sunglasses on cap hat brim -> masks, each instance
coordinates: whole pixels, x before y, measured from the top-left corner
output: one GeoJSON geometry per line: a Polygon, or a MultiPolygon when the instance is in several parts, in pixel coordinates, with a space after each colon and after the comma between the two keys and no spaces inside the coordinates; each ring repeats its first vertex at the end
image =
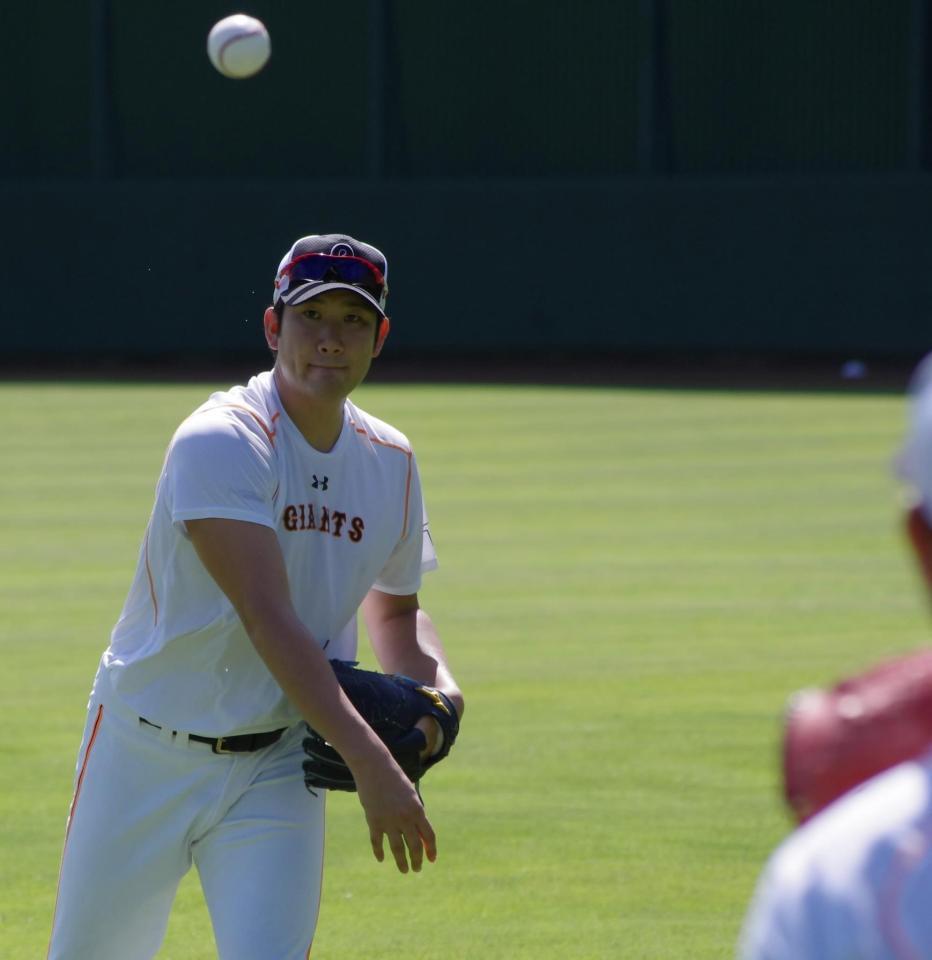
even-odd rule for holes
{"type": "MultiPolygon", "coordinates": [[[[383,273],[373,264],[363,258],[352,256],[337,256],[325,254],[311,253],[296,257],[280,271],[276,281],[276,286],[285,302],[290,303],[298,297],[297,287],[307,284],[326,284],[329,288],[347,287],[356,288],[374,302],[379,309],[383,311],[387,290],[383,273]]],[[[320,288],[315,293],[323,293],[320,288]]]]}

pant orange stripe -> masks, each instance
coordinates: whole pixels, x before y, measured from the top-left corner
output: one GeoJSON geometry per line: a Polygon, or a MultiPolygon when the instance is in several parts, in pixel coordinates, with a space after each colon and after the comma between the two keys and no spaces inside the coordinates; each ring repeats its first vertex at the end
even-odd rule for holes
{"type": "Polygon", "coordinates": [[[103,714],[103,705],[99,705],[97,714],[81,768],[76,785],[74,794],[70,808],[66,833],[66,842],[70,831],[74,814],[80,794],[92,749],[96,740],[103,714]]]}
{"type": "MultiPolygon", "coordinates": [[[[54,926],[57,910],[65,851],[73,819],[92,748],[96,740],[103,714],[103,705],[99,705],[98,710],[75,787],[74,794],[70,805],[65,837],[60,863],[56,892],[55,905],[52,918],[52,934],[54,931],[54,926]]],[[[47,958],[51,949],[51,933],[47,953],[47,958]]]]}
{"type": "MultiPolygon", "coordinates": [[[[319,921],[320,910],[323,887],[324,863],[326,852],[326,834],[324,834],[323,841],[324,845],[321,858],[320,873],[320,877],[318,887],[318,902],[316,907],[317,917],[319,921]]],[[[306,960],[310,960],[313,944],[313,939],[308,948],[306,956],[306,960]]],[[[315,922],[315,934],[316,932],[316,920],[315,922]]],[[[326,796],[323,801],[326,802],[326,796]]]]}

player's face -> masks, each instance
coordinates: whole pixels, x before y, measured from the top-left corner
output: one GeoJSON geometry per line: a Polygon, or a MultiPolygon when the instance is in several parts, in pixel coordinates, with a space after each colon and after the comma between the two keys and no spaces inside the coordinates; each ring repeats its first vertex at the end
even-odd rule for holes
{"type": "Polygon", "coordinates": [[[335,290],[322,294],[296,306],[286,306],[280,324],[271,309],[266,314],[266,335],[270,347],[277,350],[276,365],[290,390],[318,399],[342,400],[365,378],[374,357],[380,352],[383,338],[377,336],[381,319],[377,311],[358,295],[346,290],[335,290]]]}

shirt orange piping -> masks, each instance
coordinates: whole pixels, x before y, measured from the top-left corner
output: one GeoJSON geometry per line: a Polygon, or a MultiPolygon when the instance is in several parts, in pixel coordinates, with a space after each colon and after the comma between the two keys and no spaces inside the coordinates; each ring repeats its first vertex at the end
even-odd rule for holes
{"type": "Polygon", "coordinates": [[[218,406],[228,407],[241,410],[247,413],[257,422],[264,432],[272,446],[275,447],[275,439],[277,432],[274,425],[280,414],[278,410],[271,418],[272,426],[267,425],[263,419],[253,410],[247,406],[234,403],[225,403],[218,406]]]}
{"type": "Polygon", "coordinates": [[[407,474],[406,478],[402,536],[401,540],[407,539],[411,481],[412,481],[412,450],[401,445],[385,441],[371,434],[363,427],[358,426],[354,420],[350,419],[350,423],[357,433],[366,437],[373,443],[402,452],[407,457],[407,474]]]}
{"type": "Polygon", "coordinates": [[[146,531],[144,546],[145,565],[150,594],[150,598],[154,609],[154,625],[158,624],[158,604],[154,586],[154,582],[149,561],[148,550],[149,528],[146,531]]]}

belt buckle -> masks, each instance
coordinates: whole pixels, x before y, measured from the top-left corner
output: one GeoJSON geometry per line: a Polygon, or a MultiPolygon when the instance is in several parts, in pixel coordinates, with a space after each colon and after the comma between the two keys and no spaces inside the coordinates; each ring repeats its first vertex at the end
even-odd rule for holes
{"type": "Polygon", "coordinates": [[[212,752],[215,754],[230,754],[236,751],[224,747],[224,741],[226,738],[221,736],[217,738],[212,748],[212,752]]]}

